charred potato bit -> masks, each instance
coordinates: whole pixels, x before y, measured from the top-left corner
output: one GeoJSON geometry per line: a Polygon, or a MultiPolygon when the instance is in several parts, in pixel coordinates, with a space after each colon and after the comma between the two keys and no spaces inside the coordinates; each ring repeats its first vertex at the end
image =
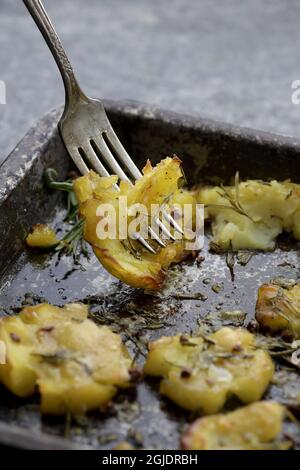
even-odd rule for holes
{"type": "Polygon", "coordinates": [[[114,187],[118,180],[117,176],[101,177],[92,171],[74,182],[74,189],[80,205],[80,214],[85,220],[84,237],[92,246],[95,254],[106,269],[113,275],[131,286],[153,290],[161,288],[166,278],[166,270],[171,263],[178,262],[187,256],[184,246],[184,241],[177,241],[160,250],[158,254],[154,255],[147,252],[134,242],[126,240],[99,239],[96,232],[97,225],[101,218],[96,215],[96,210],[101,203],[113,204],[117,213],[116,222],[118,226],[119,214],[118,204],[120,196],[127,196],[127,203],[128,207],[136,203],[144,204],[150,211],[151,204],[161,205],[167,201],[170,205],[176,203],[183,205],[189,203],[195,204],[195,198],[192,193],[184,190],[178,189],[179,181],[182,177],[179,158],[175,157],[165,159],[153,168],[149,161],[143,170],[143,177],[133,185],[124,181],[120,181],[120,192],[114,187]]]}
{"type": "Polygon", "coordinates": [[[36,224],[32,229],[31,233],[27,236],[26,240],[26,244],[30,247],[35,248],[42,248],[47,249],[52,247],[58,244],[58,240],[56,236],[55,232],[49,225],[43,224],[36,224]]]}
{"type": "Polygon", "coordinates": [[[223,250],[234,249],[255,249],[270,250],[274,249],[276,237],[283,231],[291,233],[296,240],[300,240],[300,186],[289,181],[282,182],[272,181],[268,183],[254,180],[250,180],[240,183],[237,180],[235,186],[217,187],[204,187],[199,190],[198,197],[198,202],[207,205],[206,217],[212,220],[213,243],[223,250]]]}
{"type": "Polygon", "coordinates": [[[243,403],[249,403],[260,399],[265,391],[274,374],[274,365],[268,353],[256,347],[254,336],[245,329],[224,327],[208,337],[194,337],[178,335],[171,337],[164,337],[149,344],[149,352],[144,369],[146,375],[163,377],[160,386],[160,392],[168,397],[178,405],[186,409],[194,411],[200,411],[205,414],[217,413],[224,405],[229,397],[233,395],[239,398],[243,403]]]}
{"type": "Polygon", "coordinates": [[[69,412],[73,414],[80,414],[103,406],[108,403],[117,392],[118,387],[126,387],[130,385],[130,369],[132,361],[119,335],[115,334],[106,326],[99,327],[93,322],[87,318],[87,307],[81,304],[69,304],[62,308],[44,304],[26,307],[17,316],[1,318],[0,323],[0,340],[6,344],[6,363],[0,366],[0,380],[11,392],[20,397],[26,397],[32,395],[37,388],[41,396],[41,413],[59,415],[69,412]]]}
{"type": "Polygon", "coordinates": [[[183,435],[182,440],[182,448],[188,450],[269,450],[273,449],[280,450],[285,450],[291,447],[291,441],[279,441],[285,410],[283,406],[275,402],[265,401],[251,404],[229,413],[200,418],[191,425],[183,435]]]}
{"type": "Polygon", "coordinates": [[[300,339],[300,284],[297,284],[291,287],[285,287],[273,284],[263,284],[258,290],[258,296],[256,306],[256,319],[262,328],[275,333],[280,333],[283,335],[293,336],[297,339],[300,339]]]}

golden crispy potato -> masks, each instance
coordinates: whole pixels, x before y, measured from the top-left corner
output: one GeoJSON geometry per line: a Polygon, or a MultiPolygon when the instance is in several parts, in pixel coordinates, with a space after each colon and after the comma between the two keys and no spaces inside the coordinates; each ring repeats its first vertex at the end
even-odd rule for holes
{"type": "Polygon", "coordinates": [[[288,288],[273,284],[263,284],[258,290],[258,294],[256,306],[256,319],[263,328],[275,333],[292,334],[295,338],[300,339],[300,284],[296,284],[293,286],[288,288]]]}
{"type": "Polygon", "coordinates": [[[36,224],[32,229],[31,233],[27,236],[26,240],[26,244],[30,247],[42,248],[47,249],[57,245],[58,241],[55,232],[49,225],[43,224],[36,224]]]}
{"type": "Polygon", "coordinates": [[[198,197],[198,202],[207,205],[206,215],[212,222],[213,241],[222,249],[255,249],[270,250],[274,249],[276,237],[283,231],[292,233],[296,240],[300,240],[300,193],[300,186],[289,181],[281,182],[273,181],[269,183],[253,180],[248,180],[235,186],[217,187],[204,187],[199,190],[198,197]]]}
{"type": "Polygon", "coordinates": [[[285,408],[278,403],[269,401],[264,401],[251,404],[229,413],[200,418],[190,425],[182,437],[182,448],[189,450],[264,450],[279,449],[283,450],[288,449],[291,445],[290,441],[282,442],[277,440],[281,432],[282,424],[285,412],[285,408]]]}
{"type": "Polygon", "coordinates": [[[216,413],[222,408],[229,397],[235,394],[243,403],[249,403],[260,399],[265,391],[274,374],[274,365],[268,353],[256,348],[255,337],[245,329],[224,327],[206,338],[181,335],[170,337],[163,337],[156,341],[150,343],[148,356],[143,370],[147,375],[163,377],[160,386],[161,393],[167,396],[178,405],[189,410],[200,411],[205,414],[216,413]]]}
{"type": "Polygon", "coordinates": [[[160,289],[166,277],[166,270],[171,263],[178,262],[187,256],[183,240],[170,244],[155,255],[141,249],[140,245],[131,241],[118,239],[119,218],[128,217],[128,224],[133,219],[127,214],[120,214],[119,207],[119,201],[122,196],[127,197],[127,204],[128,208],[136,203],[143,204],[149,211],[151,204],[161,205],[168,200],[169,204],[178,204],[182,205],[190,203],[195,204],[195,196],[190,192],[178,189],[178,183],[182,176],[179,158],[165,158],[153,169],[149,161],[143,170],[143,177],[133,185],[121,180],[119,191],[114,187],[118,180],[116,176],[106,177],[101,177],[92,171],[74,181],[74,189],[80,205],[80,214],[85,218],[84,237],[92,246],[96,255],[105,268],[113,275],[131,286],[149,289],[160,289]],[[113,204],[117,216],[115,222],[117,239],[100,239],[97,234],[97,226],[103,217],[95,215],[99,204],[113,204]]]}
{"type": "Polygon", "coordinates": [[[44,304],[26,307],[17,316],[1,318],[0,323],[0,340],[6,344],[6,363],[0,366],[0,380],[11,392],[20,397],[26,397],[33,394],[37,388],[41,396],[41,409],[42,413],[59,415],[68,412],[75,414],[80,414],[102,406],[109,402],[116,393],[118,387],[126,387],[130,385],[130,369],[132,361],[119,335],[115,334],[106,326],[99,327],[93,322],[87,318],[87,307],[81,304],[69,304],[62,308],[44,304]]]}

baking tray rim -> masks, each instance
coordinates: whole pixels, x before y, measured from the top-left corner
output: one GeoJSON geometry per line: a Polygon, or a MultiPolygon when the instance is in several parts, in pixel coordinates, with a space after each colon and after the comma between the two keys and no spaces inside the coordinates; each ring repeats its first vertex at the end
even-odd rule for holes
{"type": "MultiPolygon", "coordinates": [[[[136,116],[149,121],[157,121],[173,127],[179,126],[187,130],[191,129],[218,135],[226,136],[236,140],[241,139],[256,143],[262,146],[276,146],[276,148],[289,149],[300,152],[300,139],[285,135],[268,132],[208,119],[198,116],[193,116],[186,114],[166,110],[156,106],[146,104],[131,100],[116,101],[108,100],[103,100],[106,109],[108,113],[112,112],[121,114],[128,118],[136,116]]],[[[58,106],[48,112],[28,131],[11,152],[0,165],[0,205],[18,185],[35,162],[40,156],[44,147],[57,129],[57,124],[63,110],[63,106],[58,106]],[[30,155],[27,154],[27,150],[28,142],[35,142],[30,155]],[[12,162],[14,167],[18,169],[13,173],[11,172],[12,162]]]]}

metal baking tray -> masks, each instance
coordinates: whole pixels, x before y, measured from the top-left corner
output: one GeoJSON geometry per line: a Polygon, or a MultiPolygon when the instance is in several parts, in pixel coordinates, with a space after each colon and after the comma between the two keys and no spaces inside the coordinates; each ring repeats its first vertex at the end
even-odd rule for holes
{"type": "MultiPolygon", "coordinates": [[[[57,263],[56,255],[30,253],[24,246],[24,239],[32,225],[39,222],[49,222],[58,228],[66,206],[64,195],[44,188],[42,175],[46,167],[51,167],[57,170],[61,179],[65,178],[72,165],[59,137],[56,125],[63,109],[57,109],[47,114],[22,140],[0,168],[0,315],[14,314],[21,306],[44,300],[59,305],[79,300],[90,303],[92,317],[100,323],[106,322],[122,334],[133,353],[149,340],[167,334],[195,331],[204,321],[215,329],[225,323],[221,318],[220,311],[238,310],[248,313],[241,324],[246,326],[253,317],[258,285],[275,277],[299,279],[299,248],[296,243],[288,247],[283,243],[273,253],[255,253],[246,266],[235,264],[233,281],[223,255],[210,253],[206,245],[202,253],[205,259],[201,264],[194,260],[189,260],[171,268],[167,285],[159,296],[146,295],[143,291],[126,286],[107,273],[92,255],[90,261],[82,259],[81,264],[73,265],[72,258],[64,257],[57,263]],[[213,289],[213,284],[221,284],[222,290],[213,289]]],[[[300,183],[300,142],[289,138],[168,112],[134,102],[120,103],[105,102],[108,113],[116,132],[140,168],[149,157],[154,163],[168,155],[176,154],[182,159],[185,175],[191,186],[203,181],[216,182],[229,182],[238,169],[241,178],[278,179],[292,178],[296,182],[300,183]]],[[[190,413],[179,409],[158,394],[158,381],[145,379],[135,389],[120,393],[106,412],[96,411],[83,418],[77,419],[40,417],[37,397],[24,400],[19,399],[0,387],[0,441],[3,445],[24,448],[85,448],[110,449],[120,441],[128,440],[138,446],[150,449],[178,449],[181,430],[193,418],[190,413]]],[[[299,372],[291,370],[286,379],[269,387],[265,398],[275,398],[292,406],[300,387],[299,372]]],[[[283,367],[277,373],[279,377],[287,373],[283,367]]],[[[289,425],[289,434],[296,431],[289,425]]],[[[238,406],[233,401],[228,407],[238,406]]]]}

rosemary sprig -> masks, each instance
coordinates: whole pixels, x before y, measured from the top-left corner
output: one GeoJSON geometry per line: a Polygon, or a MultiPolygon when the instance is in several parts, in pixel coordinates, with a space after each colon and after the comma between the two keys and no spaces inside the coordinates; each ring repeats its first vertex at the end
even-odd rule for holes
{"type": "Polygon", "coordinates": [[[86,257],[88,257],[88,251],[83,238],[83,234],[84,220],[79,218],[79,206],[74,192],[72,180],[70,179],[63,181],[57,181],[57,172],[51,168],[47,168],[44,174],[44,181],[47,188],[67,192],[67,213],[64,221],[72,225],[72,227],[57,244],[54,248],[60,254],[72,255],[75,260],[81,252],[86,257]]]}
{"type": "Polygon", "coordinates": [[[73,184],[71,179],[61,182],[56,180],[57,176],[57,171],[51,168],[45,169],[44,177],[44,181],[47,188],[57,190],[63,191],[67,192],[67,214],[64,220],[65,222],[77,221],[78,209],[78,204],[73,188],[73,184]]]}
{"type": "Polygon", "coordinates": [[[230,272],[231,280],[233,282],[234,282],[235,276],[234,269],[235,259],[235,255],[232,251],[228,251],[226,255],[226,264],[230,272]]]}
{"type": "Polygon", "coordinates": [[[58,175],[56,171],[57,170],[51,169],[53,168],[49,168],[45,170],[44,175],[44,181],[46,186],[50,189],[63,190],[61,191],[73,192],[73,186],[72,182],[71,180],[67,180],[62,182],[56,181],[56,179],[58,175]]]}
{"type": "Polygon", "coordinates": [[[67,255],[71,255],[76,256],[77,250],[81,241],[82,241],[83,233],[84,220],[80,218],[75,224],[71,230],[61,239],[55,248],[56,251],[63,251],[67,255]]]}
{"type": "Polygon", "coordinates": [[[220,186],[222,190],[222,193],[219,193],[220,196],[225,198],[229,203],[232,208],[233,209],[238,213],[246,217],[252,221],[253,222],[254,222],[252,218],[245,211],[242,206],[240,202],[239,195],[239,172],[236,172],[235,177],[235,198],[231,195],[227,189],[221,184],[220,186]]]}
{"type": "Polygon", "coordinates": [[[240,202],[239,191],[239,172],[236,172],[235,177],[235,194],[236,195],[232,196],[229,190],[221,183],[220,186],[221,191],[217,191],[218,195],[228,201],[230,205],[220,204],[205,204],[205,208],[212,209],[227,209],[232,210],[236,212],[241,215],[246,217],[254,223],[255,222],[250,215],[246,213],[240,202]]]}

